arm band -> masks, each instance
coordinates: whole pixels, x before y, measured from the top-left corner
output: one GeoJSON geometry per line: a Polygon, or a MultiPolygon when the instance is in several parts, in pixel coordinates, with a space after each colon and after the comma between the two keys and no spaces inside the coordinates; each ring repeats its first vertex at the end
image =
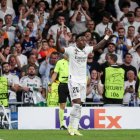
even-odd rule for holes
{"type": "Polygon", "coordinates": [[[105,35],[104,39],[107,40],[109,39],[109,36],[107,35],[105,35]]]}

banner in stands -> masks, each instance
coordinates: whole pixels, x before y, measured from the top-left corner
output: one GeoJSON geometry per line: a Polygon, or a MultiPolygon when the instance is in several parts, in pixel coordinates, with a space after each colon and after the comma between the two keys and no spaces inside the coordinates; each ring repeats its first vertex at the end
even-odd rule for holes
{"type": "MultiPolygon", "coordinates": [[[[80,127],[84,129],[140,129],[140,120],[139,122],[140,116],[140,108],[138,107],[105,107],[83,107],[82,110],[82,115],[80,121],[80,127]]],[[[60,126],[59,121],[59,108],[53,107],[20,107],[18,110],[18,129],[59,129],[60,126]]],[[[65,121],[67,127],[69,123],[69,116],[71,108],[70,107],[66,109],[65,110],[65,111],[64,117],[65,121]]]]}

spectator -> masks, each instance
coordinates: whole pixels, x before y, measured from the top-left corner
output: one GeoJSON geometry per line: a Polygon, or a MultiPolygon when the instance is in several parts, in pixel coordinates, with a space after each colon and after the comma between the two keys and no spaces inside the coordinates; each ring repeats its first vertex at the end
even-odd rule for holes
{"type": "Polygon", "coordinates": [[[4,20],[5,16],[8,14],[10,14],[13,20],[15,17],[15,12],[13,8],[8,6],[7,5],[7,0],[1,0],[0,4],[1,3],[0,13],[0,17],[4,20]]]}
{"type": "Polygon", "coordinates": [[[76,10],[75,11],[72,17],[71,16],[71,21],[70,21],[72,28],[72,33],[79,35],[80,34],[86,31],[87,30],[86,26],[86,22],[89,20],[91,20],[91,18],[90,17],[82,7],[80,3],[78,6],[78,9],[76,10]]]}
{"type": "Polygon", "coordinates": [[[50,48],[56,48],[54,43],[54,39],[53,38],[49,38],[48,40],[48,44],[50,48]]]}
{"type": "MultiPolygon", "coordinates": [[[[19,42],[15,43],[13,50],[14,49],[16,49],[12,52],[16,54],[19,60],[21,69],[24,65],[27,65],[27,56],[23,55],[22,52],[22,48],[20,43],[19,42]]],[[[8,61],[11,54],[9,56],[8,54],[7,61],[8,61]]]]}
{"type": "Polygon", "coordinates": [[[25,105],[29,106],[30,105],[41,106],[43,105],[44,107],[45,103],[45,100],[42,95],[41,93],[42,91],[42,84],[41,80],[36,74],[36,68],[33,66],[29,66],[27,72],[28,70],[28,72],[27,76],[22,77],[20,80],[20,90],[23,91],[23,101],[25,105]]]}
{"type": "Polygon", "coordinates": [[[93,20],[88,20],[86,23],[87,30],[92,33],[92,38],[96,39],[97,42],[101,41],[100,40],[100,36],[95,30],[95,24],[93,20]]]}
{"type": "Polygon", "coordinates": [[[138,1],[136,0],[135,1],[131,0],[127,0],[129,3],[130,1],[130,11],[134,11],[137,6],[138,8],[138,1]]]}
{"type": "MultiPolygon", "coordinates": [[[[93,20],[95,21],[96,25],[100,23],[102,20],[103,16],[105,12],[108,12],[112,14],[112,17],[116,17],[116,12],[114,6],[114,1],[110,0],[97,0],[99,1],[95,1],[95,6],[93,6],[92,10],[90,10],[93,16],[93,20]]],[[[94,3],[93,1],[92,4],[94,3]]]]}
{"type": "MultiPolygon", "coordinates": [[[[138,76],[137,75],[137,71],[135,67],[131,65],[133,57],[132,56],[130,53],[126,53],[124,58],[124,62],[121,66],[121,68],[123,68],[125,72],[125,76],[123,77],[125,77],[125,81],[128,80],[127,77],[127,72],[129,71],[133,71],[135,76],[138,76]]],[[[136,78],[137,77],[135,77],[135,78],[136,78]]]]}
{"type": "Polygon", "coordinates": [[[22,49],[23,49],[22,53],[28,57],[30,54],[33,48],[36,48],[36,41],[37,41],[35,37],[30,37],[30,30],[31,29],[27,28],[24,30],[22,41],[22,49]]]}
{"type": "Polygon", "coordinates": [[[102,100],[103,86],[101,83],[99,76],[99,75],[98,71],[97,71],[93,69],[91,72],[90,84],[89,85],[87,88],[86,101],[87,102],[100,102],[102,100]]]}
{"type": "Polygon", "coordinates": [[[36,74],[38,74],[39,67],[37,63],[37,59],[36,55],[31,53],[28,58],[28,62],[27,65],[24,65],[21,70],[21,77],[26,76],[28,71],[28,68],[30,65],[35,67],[36,71],[36,74]]]}
{"type": "Polygon", "coordinates": [[[49,77],[50,73],[49,75],[50,71],[50,69],[55,67],[55,65],[59,58],[59,53],[58,52],[54,52],[50,55],[49,59],[47,56],[46,60],[44,60],[41,64],[39,68],[39,72],[41,76],[41,78],[43,81],[45,77],[48,82],[49,80],[48,81],[49,77]]]}
{"type": "Polygon", "coordinates": [[[45,25],[44,29],[43,27],[42,35],[42,39],[47,39],[48,33],[48,31],[51,25],[48,21],[45,25]]]}
{"type": "Polygon", "coordinates": [[[136,82],[135,78],[136,76],[134,72],[134,71],[129,70],[127,73],[127,79],[129,80],[125,81],[125,83],[124,87],[125,93],[123,98],[123,102],[129,104],[130,99],[131,101],[131,96],[135,97],[134,96],[134,95],[136,92],[135,88],[136,86],[136,82]]]}
{"type": "Polygon", "coordinates": [[[54,24],[55,24],[59,21],[57,20],[59,17],[59,15],[63,15],[64,19],[65,17],[65,22],[66,26],[69,26],[69,11],[68,7],[70,7],[66,4],[68,4],[68,2],[64,0],[59,0],[55,3],[54,8],[53,6],[50,12],[50,15],[52,18],[54,24]]]}
{"type": "Polygon", "coordinates": [[[134,43],[132,43],[136,45],[140,43],[140,25],[138,29],[138,34],[136,35],[134,39],[134,43]]]}
{"type": "MultiPolygon", "coordinates": [[[[63,27],[61,26],[64,26],[65,20],[65,16],[60,14],[57,19],[57,24],[51,26],[48,32],[48,34],[47,39],[52,38],[54,39],[56,45],[57,30],[59,30],[63,27]]],[[[70,32],[70,30],[67,26],[67,32],[70,32]]]]}
{"type": "Polygon", "coordinates": [[[17,12],[16,16],[13,21],[14,25],[17,25],[21,23],[23,25],[25,25],[25,22],[27,17],[32,11],[31,7],[27,12],[27,9],[25,5],[23,4],[21,4],[17,6],[18,8],[19,9],[15,12],[17,12]]]}
{"type": "Polygon", "coordinates": [[[123,28],[119,28],[118,31],[118,36],[113,38],[112,41],[115,45],[116,43],[116,50],[117,54],[121,55],[122,60],[123,59],[125,54],[129,51],[130,48],[131,50],[132,45],[131,40],[126,38],[125,31],[125,29],[123,28]]]}
{"type": "Polygon", "coordinates": [[[50,47],[47,41],[48,40],[42,40],[42,41],[38,49],[39,56],[39,60],[42,60],[40,61],[45,60],[46,56],[48,59],[48,56],[49,58],[52,52],[56,52],[56,49],[52,47],[50,47]]]}
{"type": "MultiPolygon", "coordinates": [[[[84,35],[86,39],[88,45],[89,43],[89,45],[92,44],[93,39],[92,35],[90,31],[86,31],[84,34],[84,35]]],[[[95,39],[96,45],[97,43],[95,39]]],[[[91,46],[92,46],[93,45],[91,45],[91,46]]]]}
{"type": "Polygon", "coordinates": [[[9,41],[9,46],[12,46],[14,43],[15,39],[15,35],[16,27],[11,24],[13,24],[12,17],[10,14],[6,14],[8,15],[5,15],[4,20],[5,18],[5,25],[3,25],[3,30],[7,33],[9,41]]]}
{"type": "Polygon", "coordinates": [[[140,43],[138,43],[138,44],[129,50],[129,52],[132,56],[133,58],[131,64],[131,65],[135,67],[137,71],[137,75],[138,74],[140,67],[140,43]]]}
{"type": "Polygon", "coordinates": [[[63,47],[67,47],[72,36],[72,34],[71,33],[67,31],[67,27],[65,26],[64,26],[60,28],[60,32],[61,34],[59,40],[60,46],[63,47]]]}
{"type": "Polygon", "coordinates": [[[0,48],[3,46],[8,46],[9,42],[7,33],[1,29],[0,30],[0,48]]]}
{"type": "Polygon", "coordinates": [[[135,10],[135,21],[140,23],[140,7],[136,7],[135,10]]]}
{"type": "Polygon", "coordinates": [[[127,39],[131,40],[132,46],[136,45],[134,44],[135,42],[134,43],[135,35],[135,27],[133,26],[129,26],[128,28],[127,35],[127,39]]]}
{"type": "Polygon", "coordinates": [[[36,19],[38,23],[39,28],[38,26],[38,28],[42,31],[43,31],[43,29],[48,21],[49,21],[50,13],[48,12],[49,8],[47,5],[48,3],[45,1],[41,1],[43,0],[39,1],[38,6],[37,4],[38,8],[37,11],[35,15],[37,19],[36,19]]]}
{"type": "Polygon", "coordinates": [[[96,26],[95,31],[101,36],[99,37],[103,37],[105,32],[105,30],[109,29],[112,30],[111,28],[112,24],[111,22],[110,24],[110,13],[105,12],[103,15],[102,21],[98,24],[96,26]]]}
{"type": "Polygon", "coordinates": [[[118,59],[117,60],[117,64],[122,64],[122,60],[121,55],[120,55],[115,52],[116,48],[116,45],[113,43],[108,43],[107,48],[108,49],[105,49],[104,53],[102,53],[98,61],[99,64],[103,64],[106,60],[105,57],[106,59],[106,54],[108,53],[112,54],[116,54],[118,59]]]}
{"type": "Polygon", "coordinates": [[[20,61],[19,60],[17,56],[17,54],[12,54],[11,56],[10,54],[9,61],[8,60],[10,67],[10,72],[15,75],[19,77],[20,77],[21,67],[20,61]]]}
{"type": "MultiPolygon", "coordinates": [[[[70,15],[70,19],[71,17],[74,13],[75,10],[78,10],[79,5],[81,5],[81,7],[85,10],[88,15],[89,15],[89,2],[86,0],[81,1],[73,0],[71,3],[70,15]]],[[[84,16],[84,15],[83,14],[83,16],[84,16]]]]}
{"type": "Polygon", "coordinates": [[[123,17],[124,19],[129,11],[130,6],[130,2],[124,2],[124,0],[121,6],[119,6],[119,0],[115,0],[115,4],[114,2],[115,6],[115,10],[117,15],[117,19],[118,21],[122,21],[123,19],[123,17]]]}
{"type": "Polygon", "coordinates": [[[91,73],[91,72],[93,69],[99,72],[101,71],[101,70],[100,66],[98,62],[94,60],[94,53],[93,52],[89,54],[87,60],[87,67],[90,73],[91,73]]]}
{"type": "Polygon", "coordinates": [[[123,28],[123,23],[122,25],[121,21],[115,21],[115,23],[114,21],[112,25],[113,35],[117,37],[118,36],[118,32],[119,28],[123,28]]]}
{"type": "Polygon", "coordinates": [[[2,46],[4,47],[0,48],[0,59],[1,61],[0,62],[6,62],[7,57],[10,53],[10,47],[8,46],[2,46]]]}
{"type": "Polygon", "coordinates": [[[127,33],[127,31],[129,26],[134,26],[135,28],[135,36],[138,32],[139,23],[135,21],[135,15],[133,11],[129,11],[127,15],[127,19],[125,19],[122,21],[125,29],[127,33]]]}

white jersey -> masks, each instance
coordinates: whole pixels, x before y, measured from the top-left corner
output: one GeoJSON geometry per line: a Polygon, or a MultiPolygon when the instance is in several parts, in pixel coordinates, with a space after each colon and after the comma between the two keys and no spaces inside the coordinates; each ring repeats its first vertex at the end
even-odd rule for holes
{"type": "MultiPolygon", "coordinates": [[[[8,83],[10,83],[14,85],[15,84],[19,85],[19,80],[18,76],[17,76],[13,74],[9,73],[8,75],[4,74],[3,76],[7,78],[8,79],[8,83]]],[[[12,99],[16,100],[16,92],[13,91],[9,89],[8,91],[9,95],[9,100],[14,100],[12,99]]]]}
{"type": "Polygon", "coordinates": [[[32,79],[27,76],[25,76],[21,78],[20,81],[20,86],[23,87],[29,87],[31,92],[32,92],[32,97],[34,101],[35,104],[40,102],[43,101],[43,98],[40,92],[35,89],[38,89],[42,87],[41,79],[37,76],[36,76],[32,79]]]}
{"type": "MultiPolygon", "coordinates": [[[[22,54],[21,54],[17,56],[20,62],[22,68],[25,64],[26,66],[28,62],[27,58],[28,57],[22,54]]],[[[9,60],[9,56],[10,58],[11,54],[9,54],[6,59],[7,63],[9,60]]]]}
{"type": "Polygon", "coordinates": [[[89,46],[87,46],[82,50],[81,50],[75,46],[76,47],[70,46],[66,48],[65,49],[65,54],[68,55],[69,59],[69,80],[70,80],[77,83],[86,83],[87,71],[86,66],[87,68],[87,60],[88,54],[92,52],[93,51],[93,47],[89,46]]]}

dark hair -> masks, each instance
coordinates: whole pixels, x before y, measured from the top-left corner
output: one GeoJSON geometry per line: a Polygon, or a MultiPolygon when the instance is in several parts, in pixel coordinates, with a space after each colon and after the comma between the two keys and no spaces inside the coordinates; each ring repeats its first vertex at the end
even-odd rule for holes
{"type": "Polygon", "coordinates": [[[110,55],[111,60],[114,60],[112,61],[116,63],[118,58],[116,54],[110,54],[112,53],[108,54],[109,57],[110,55]]]}
{"type": "Polygon", "coordinates": [[[33,53],[31,53],[28,55],[28,59],[32,56],[34,55],[37,56],[33,53]]]}
{"type": "Polygon", "coordinates": [[[9,62],[3,62],[2,65],[2,69],[4,65],[7,64],[9,65],[9,62]]]}
{"type": "Polygon", "coordinates": [[[51,40],[55,41],[54,40],[51,36],[48,40],[47,38],[47,42],[49,42],[51,40]]]}
{"type": "Polygon", "coordinates": [[[110,19],[111,14],[110,13],[105,11],[103,14],[103,17],[105,17],[109,19],[110,19]]]}
{"type": "Polygon", "coordinates": [[[110,41],[107,45],[107,46],[112,45],[116,47],[116,44],[115,44],[111,42],[110,41]]]}
{"type": "Polygon", "coordinates": [[[76,35],[76,40],[81,37],[84,37],[84,34],[78,34],[80,35],[76,35]]]}
{"type": "Polygon", "coordinates": [[[58,18],[61,16],[65,18],[65,15],[63,13],[59,13],[58,16],[58,18]]]}
{"type": "Polygon", "coordinates": [[[128,2],[123,2],[121,6],[120,7],[121,11],[123,8],[130,7],[130,3],[128,2]]]}
{"type": "Polygon", "coordinates": [[[10,14],[6,14],[4,18],[5,20],[8,16],[12,17],[12,15],[10,14]]]}
{"type": "Polygon", "coordinates": [[[28,68],[29,70],[30,67],[34,67],[35,71],[36,69],[37,68],[33,65],[29,65],[28,68]]]}
{"type": "Polygon", "coordinates": [[[117,30],[124,30],[125,32],[125,28],[121,27],[117,30]]]}
{"type": "Polygon", "coordinates": [[[47,1],[41,0],[40,2],[39,0],[38,7],[40,3],[43,2],[45,5],[45,11],[48,10],[49,10],[49,3],[47,1]]]}
{"type": "Polygon", "coordinates": [[[0,22],[3,22],[3,20],[4,19],[0,18],[0,22]]]}
{"type": "MultiPolygon", "coordinates": [[[[34,21],[35,19],[35,15],[31,14],[29,15],[28,15],[27,19],[30,20],[34,21]]],[[[28,23],[29,23],[29,22],[28,21],[28,23]]]]}
{"type": "Polygon", "coordinates": [[[132,25],[127,28],[129,29],[130,28],[134,28],[135,30],[135,26],[132,26],[132,25]]]}
{"type": "Polygon", "coordinates": [[[14,46],[18,44],[20,44],[21,48],[22,47],[20,42],[16,42],[15,41],[14,46]]]}
{"type": "Polygon", "coordinates": [[[116,27],[120,22],[121,21],[116,21],[114,22],[113,22],[112,26],[112,30],[115,31],[116,31],[116,27]]]}
{"type": "Polygon", "coordinates": [[[131,57],[133,56],[129,53],[127,53],[124,55],[124,58],[128,55],[132,56],[131,57]]]}
{"type": "Polygon", "coordinates": [[[134,12],[135,14],[136,17],[136,12],[139,8],[140,10],[140,6],[136,7],[134,12]]]}
{"type": "Polygon", "coordinates": [[[59,52],[52,52],[50,56],[51,57],[53,55],[59,55],[59,52]]]}
{"type": "Polygon", "coordinates": [[[131,17],[135,16],[135,13],[133,11],[129,11],[126,15],[127,17],[131,17]]]}

